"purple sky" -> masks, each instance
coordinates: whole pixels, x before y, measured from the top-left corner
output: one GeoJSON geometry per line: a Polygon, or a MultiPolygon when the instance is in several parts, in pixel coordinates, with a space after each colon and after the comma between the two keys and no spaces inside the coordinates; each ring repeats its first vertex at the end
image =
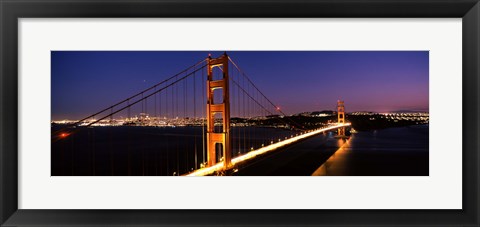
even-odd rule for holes
{"type": "MultiPolygon", "coordinates": [[[[345,100],[346,112],[361,111],[386,112],[403,110],[428,111],[429,75],[429,51],[227,51],[230,57],[242,68],[261,91],[275,103],[279,105],[286,114],[290,114],[307,111],[333,110],[338,99],[345,100]]],[[[224,52],[188,51],[51,51],[52,81],[52,120],[78,119],[111,105],[162,80],[207,57],[210,52],[214,58],[224,52]]]]}

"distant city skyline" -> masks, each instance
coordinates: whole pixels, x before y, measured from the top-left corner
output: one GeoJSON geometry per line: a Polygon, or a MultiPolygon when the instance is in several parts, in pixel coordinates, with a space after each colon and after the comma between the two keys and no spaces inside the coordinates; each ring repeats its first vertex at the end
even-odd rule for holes
{"type": "MultiPolygon", "coordinates": [[[[226,51],[235,60],[258,88],[287,114],[327,110],[335,110],[336,101],[340,99],[345,101],[346,112],[368,111],[375,112],[415,111],[428,112],[429,76],[429,51],[226,51]]],[[[68,119],[73,120],[82,118],[111,105],[167,78],[211,54],[215,57],[221,55],[224,51],[51,51],[52,109],[52,120],[68,119]]]]}

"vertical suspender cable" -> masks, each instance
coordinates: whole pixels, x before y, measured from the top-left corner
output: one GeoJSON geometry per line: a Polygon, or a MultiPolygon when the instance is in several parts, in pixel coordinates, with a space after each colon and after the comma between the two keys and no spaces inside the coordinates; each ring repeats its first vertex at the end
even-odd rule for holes
{"type": "MultiPolygon", "coordinates": [[[[195,160],[195,164],[194,169],[195,171],[198,167],[197,148],[197,141],[196,122],[196,84],[196,76],[194,72],[193,79],[193,127],[195,129],[194,134],[194,144],[195,160]]],[[[195,67],[194,70],[195,72],[195,67]]]]}
{"type": "MultiPolygon", "coordinates": [[[[178,96],[179,90],[179,85],[175,86],[175,124],[178,125],[179,115],[179,100],[178,96]]],[[[180,171],[179,164],[179,136],[177,133],[176,140],[177,145],[176,143],[177,152],[176,150],[177,162],[177,168],[176,173],[178,176],[180,171]]],[[[177,127],[175,127],[176,129],[176,131],[178,131],[177,127]]]]}
{"type": "MultiPolygon", "coordinates": [[[[183,101],[184,106],[183,115],[183,119],[185,122],[186,124],[187,110],[187,80],[184,80],[184,84],[183,101]]],[[[188,172],[189,170],[189,160],[190,146],[188,146],[191,143],[181,143],[187,146],[188,147],[182,148],[182,152],[186,152],[188,154],[184,156],[185,158],[185,169],[184,173],[188,172]]],[[[186,127],[184,127],[185,134],[186,133],[186,127]]]]}
{"type": "MultiPolygon", "coordinates": [[[[202,99],[202,109],[204,119],[203,117],[202,121],[202,140],[203,158],[202,163],[205,163],[206,161],[206,157],[205,138],[205,133],[206,115],[206,103],[205,93],[206,95],[205,84],[206,82],[204,70],[202,70],[202,79],[201,83],[202,85],[202,89],[201,91],[203,96],[202,99]]],[[[208,71],[208,68],[207,69],[208,71]]]]}
{"type": "MultiPolygon", "coordinates": [[[[114,173],[114,161],[113,148],[112,128],[110,125],[109,131],[109,135],[110,151],[110,156],[111,174],[113,177],[114,173]]],[[[110,111],[111,114],[110,119],[110,124],[113,124],[113,108],[111,108],[110,111]]]]}

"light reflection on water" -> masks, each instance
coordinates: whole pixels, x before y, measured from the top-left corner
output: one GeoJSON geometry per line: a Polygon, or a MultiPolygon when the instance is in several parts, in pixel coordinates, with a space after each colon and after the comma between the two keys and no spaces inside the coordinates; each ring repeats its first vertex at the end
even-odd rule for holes
{"type": "Polygon", "coordinates": [[[311,175],[316,176],[400,176],[429,176],[429,129],[428,125],[419,125],[413,126],[361,132],[355,133],[347,140],[338,139],[338,144],[340,148],[311,175]]]}
{"type": "Polygon", "coordinates": [[[327,176],[329,172],[334,170],[337,172],[343,172],[345,173],[344,169],[349,167],[346,165],[348,157],[347,157],[346,153],[349,152],[348,148],[348,144],[354,135],[351,136],[351,137],[347,139],[341,138],[338,139],[337,142],[339,149],[324,163],[316,170],[312,174],[312,176],[327,176]],[[335,164],[333,163],[338,162],[338,164],[333,165],[335,164]]]}

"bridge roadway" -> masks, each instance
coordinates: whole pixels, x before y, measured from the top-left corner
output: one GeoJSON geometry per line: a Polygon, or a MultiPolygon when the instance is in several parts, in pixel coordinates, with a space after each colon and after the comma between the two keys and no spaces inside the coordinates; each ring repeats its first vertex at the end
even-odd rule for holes
{"type": "MultiPolygon", "coordinates": [[[[249,163],[256,158],[275,151],[281,148],[285,148],[286,146],[293,145],[296,143],[302,143],[304,139],[321,134],[328,131],[337,129],[343,127],[350,126],[350,123],[343,124],[337,124],[323,128],[307,132],[298,136],[287,139],[264,147],[256,150],[251,151],[246,154],[236,157],[232,159],[232,169],[236,169],[237,166],[241,166],[249,163]]],[[[188,176],[204,176],[209,175],[224,169],[224,165],[222,161],[213,166],[199,169],[185,175],[188,176]]]]}

